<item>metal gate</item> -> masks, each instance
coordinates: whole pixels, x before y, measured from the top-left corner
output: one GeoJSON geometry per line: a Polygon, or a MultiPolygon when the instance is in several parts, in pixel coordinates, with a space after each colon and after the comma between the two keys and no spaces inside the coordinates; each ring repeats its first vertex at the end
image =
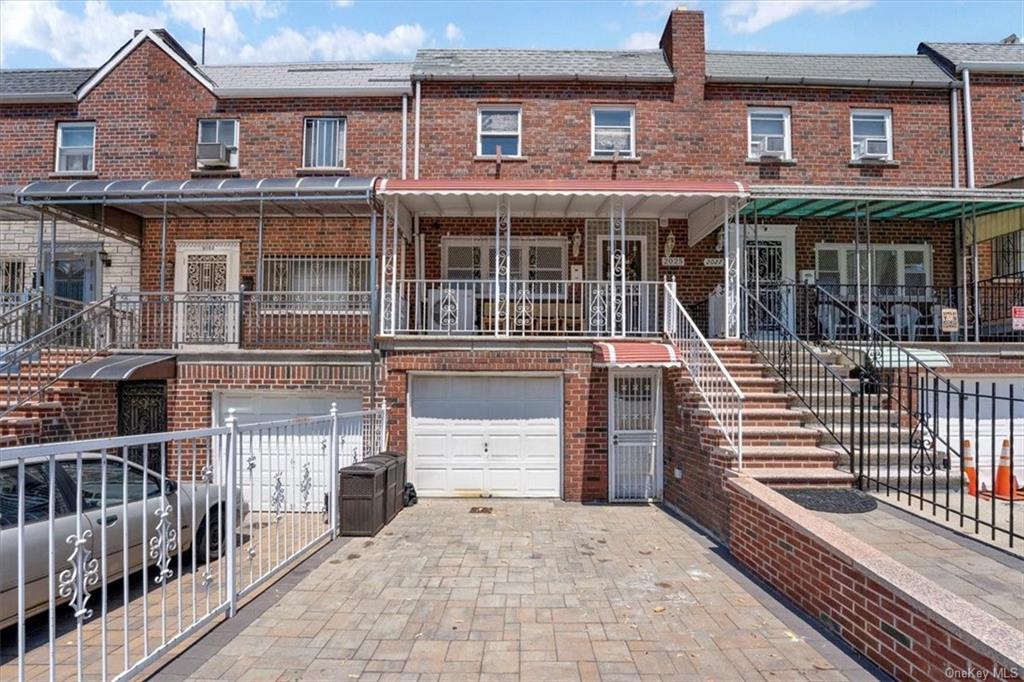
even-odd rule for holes
{"type": "MultiPolygon", "coordinates": [[[[166,381],[137,381],[135,382],[120,382],[117,389],[118,407],[118,436],[130,436],[165,432],[167,427],[166,381]]],[[[161,460],[160,445],[146,446],[138,445],[127,448],[128,460],[142,465],[142,454],[145,448],[147,452],[147,466],[154,471],[161,470],[161,460]]]]}
{"type": "Polygon", "coordinates": [[[641,501],[660,498],[662,477],[659,453],[660,410],[660,375],[657,371],[611,370],[609,403],[610,431],[609,458],[609,494],[611,501],[641,501]]]}
{"type": "Polygon", "coordinates": [[[784,245],[781,239],[762,239],[756,241],[748,240],[746,246],[746,266],[747,290],[756,293],[758,301],[775,317],[792,325],[791,287],[785,286],[784,245]]]}

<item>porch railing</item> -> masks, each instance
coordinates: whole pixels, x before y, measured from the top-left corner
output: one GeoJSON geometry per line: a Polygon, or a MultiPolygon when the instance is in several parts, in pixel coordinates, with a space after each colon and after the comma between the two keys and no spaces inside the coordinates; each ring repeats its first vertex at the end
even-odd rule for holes
{"type": "Polygon", "coordinates": [[[224,426],[175,432],[0,449],[0,626],[16,626],[17,646],[4,646],[0,665],[0,679],[121,679],[133,677],[215,619],[233,616],[240,600],[294,565],[315,548],[337,535],[339,521],[338,468],[384,450],[385,416],[380,410],[339,414],[335,408],[326,416],[242,425],[231,415],[224,426]],[[159,452],[159,467],[151,469],[146,452],[159,452]]]}
{"type": "Polygon", "coordinates": [[[114,323],[113,296],[92,304],[0,353],[0,375],[4,375],[2,400],[0,400],[0,417],[7,415],[41,394],[58,381],[60,373],[69,366],[89,360],[112,346],[114,323]]]}
{"type": "Polygon", "coordinates": [[[117,293],[113,302],[117,315],[116,346],[122,349],[178,349],[192,347],[262,349],[355,349],[369,346],[370,292],[247,292],[217,293],[177,292],[117,293]]]}
{"type": "Polygon", "coordinates": [[[381,325],[383,334],[427,334],[457,336],[471,335],[608,337],[613,336],[658,336],[662,334],[662,282],[641,282],[611,283],[604,281],[515,280],[496,286],[493,281],[458,280],[397,280],[395,284],[394,305],[386,301],[381,325]]]}
{"type": "Polygon", "coordinates": [[[697,390],[721,430],[729,448],[737,458],[737,468],[743,468],[743,413],[745,396],[717,354],[688,313],[676,297],[673,282],[662,283],[664,290],[664,336],[673,343],[697,390]]]}

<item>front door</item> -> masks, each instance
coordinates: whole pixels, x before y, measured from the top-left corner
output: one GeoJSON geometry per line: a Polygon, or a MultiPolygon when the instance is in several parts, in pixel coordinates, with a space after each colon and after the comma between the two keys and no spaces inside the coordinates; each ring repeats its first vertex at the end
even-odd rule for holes
{"type": "Polygon", "coordinates": [[[655,370],[610,370],[609,420],[610,424],[609,453],[609,497],[611,501],[643,501],[660,498],[662,487],[662,471],[660,453],[660,373],[655,370]]]}
{"type": "Polygon", "coordinates": [[[174,346],[232,346],[238,344],[238,322],[241,304],[239,290],[239,248],[237,242],[217,241],[192,241],[176,243],[175,290],[175,333],[174,346]]]}
{"type": "Polygon", "coordinates": [[[761,226],[755,239],[752,226],[748,226],[745,253],[746,287],[775,318],[793,328],[795,316],[793,296],[794,292],[791,284],[795,282],[795,262],[793,229],[773,226],[761,226]]]}

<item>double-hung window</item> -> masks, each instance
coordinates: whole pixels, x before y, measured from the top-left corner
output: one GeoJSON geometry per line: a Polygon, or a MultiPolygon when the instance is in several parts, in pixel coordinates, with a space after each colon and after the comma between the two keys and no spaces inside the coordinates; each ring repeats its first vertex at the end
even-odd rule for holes
{"type": "Polygon", "coordinates": [[[200,119],[198,127],[198,142],[202,145],[214,145],[219,144],[223,146],[224,155],[219,160],[213,157],[213,150],[204,147],[202,151],[203,158],[197,158],[197,162],[205,166],[222,166],[232,168],[238,168],[239,122],[234,119],[200,119]]]}
{"type": "Polygon", "coordinates": [[[789,108],[774,108],[752,107],[748,109],[748,157],[752,159],[758,159],[765,156],[788,160],[791,156],[791,139],[790,112],[789,108]]]}
{"type": "Polygon", "coordinates": [[[632,158],[636,156],[635,149],[635,111],[632,107],[600,106],[591,108],[591,155],[597,157],[611,157],[617,152],[620,158],[632,158]]]}
{"type": "Polygon", "coordinates": [[[303,167],[308,168],[344,168],[346,151],[346,119],[338,117],[330,118],[305,118],[303,167]]]}
{"type": "Polygon", "coordinates": [[[874,110],[865,109],[851,111],[851,128],[852,160],[893,160],[892,117],[891,110],[874,110]]]}
{"type": "Polygon", "coordinates": [[[520,106],[491,106],[478,108],[477,156],[497,156],[499,149],[502,156],[518,157],[522,155],[521,134],[521,124],[522,112],[520,106]]]}
{"type": "Polygon", "coordinates": [[[58,124],[57,137],[56,172],[61,173],[89,173],[94,172],[95,140],[96,124],[89,122],[68,122],[58,124]]]}

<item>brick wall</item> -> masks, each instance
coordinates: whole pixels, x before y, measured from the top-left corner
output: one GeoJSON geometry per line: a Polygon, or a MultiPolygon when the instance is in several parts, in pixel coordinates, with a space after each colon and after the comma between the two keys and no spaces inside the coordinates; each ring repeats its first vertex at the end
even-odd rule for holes
{"type": "MultiPolygon", "coordinates": [[[[971,86],[974,148],[975,183],[978,188],[1024,177],[1024,123],[1022,119],[1022,97],[1024,93],[1024,74],[984,74],[972,72],[970,76],[971,86]]],[[[965,184],[967,175],[962,175],[965,184]]]]}
{"type": "MultiPolygon", "coordinates": [[[[101,236],[90,230],[65,222],[57,222],[58,256],[61,244],[71,242],[95,244],[109,255],[110,266],[102,266],[101,285],[95,293],[95,298],[102,298],[115,288],[122,291],[137,290],[139,283],[139,250],[136,246],[101,236]]],[[[0,221],[0,259],[20,261],[24,263],[24,288],[31,287],[36,263],[38,221],[0,221]]],[[[48,254],[51,225],[48,220],[44,227],[45,250],[48,254]]]]}
{"type": "Polygon", "coordinates": [[[731,508],[730,552],[737,560],[796,603],[815,620],[836,634],[894,678],[902,680],[934,680],[960,678],[987,679],[1017,679],[1020,674],[1020,633],[856,539],[749,478],[732,478],[727,485],[731,508]]]}
{"type": "MultiPolygon", "coordinates": [[[[993,352],[980,351],[974,354],[964,353],[947,353],[953,366],[939,370],[942,375],[958,379],[962,377],[967,381],[966,377],[972,375],[987,375],[998,378],[1024,377],[1024,351],[1011,355],[1000,355],[993,352]]],[[[1018,390],[1016,395],[1024,397],[1024,390],[1018,390]]]]}
{"type": "Polygon", "coordinates": [[[561,372],[565,405],[563,416],[563,499],[571,501],[598,501],[607,499],[607,371],[592,367],[591,351],[547,350],[439,350],[389,352],[386,361],[388,367],[385,392],[389,406],[389,445],[401,451],[407,450],[407,397],[409,373],[420,371],[460,372],[561,372]]]}

